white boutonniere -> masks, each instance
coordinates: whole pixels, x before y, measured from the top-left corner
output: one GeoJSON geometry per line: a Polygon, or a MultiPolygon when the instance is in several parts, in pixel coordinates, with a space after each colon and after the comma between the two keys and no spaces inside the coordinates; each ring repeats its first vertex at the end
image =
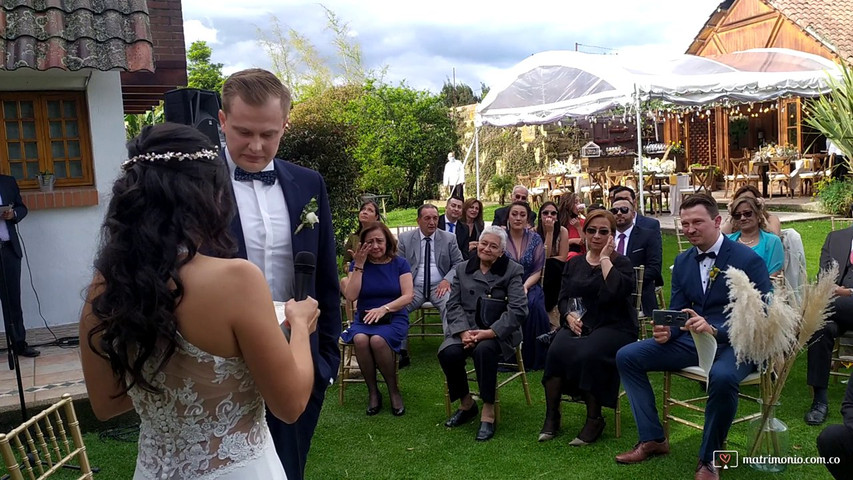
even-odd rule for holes
{"type": "Polygon", "coordinates": [[[314,229],[315,224],[319,222],[319,218],[317,214],[318,205],[316,197],[312,197],[309,201],[303,208],[300,218],[301,222],[295,231],[293,235],[299,234],[302,229],[306,227],[314,229]]]}

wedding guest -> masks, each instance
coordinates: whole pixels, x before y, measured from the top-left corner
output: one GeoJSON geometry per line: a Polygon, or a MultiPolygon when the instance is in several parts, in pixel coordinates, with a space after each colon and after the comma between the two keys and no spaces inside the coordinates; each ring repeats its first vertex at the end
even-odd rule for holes
{"type": "Polygon", "coordinates": [[[0,258],[3,272],[0,278],[0,303],[2,307],[3,317],[9,321],[7,334],[14,352],[18,355],[26,357],[36,357],[40,355],[40,351],[33,348],[26,341],[26,332],[21,304],[21,286],[20,282],[22,253],[21,242],[18,235],[18,223],[28,215],[28,208],[23,202],[16,179],[9,175],[0,175],[0,204],[9,208],[0,214],[2,221],[0,225],[0,258]]]}
{"type": "Polygon", "coordinates": [[[730,217],[738,228],[735,232],[729,235],[730,239],[749,247],[763,259],[771,276],[781,276],[785,258],[783,245],[779,237],[767,231],[767,221],[757,200],[749,196],[735,197],[729,207],[730,217]]]}
{"type": "Polygon", "coordinates": [[[392,414],[401,417],[405,412],[398,385],[395,364],[395,354],[400,352],[402,341],[408,335],[409,319],[406,307],[413,299],[413,284],[410,266],[406,260],[396,255],[397,247],[396,241],[387,226],[379,222],[364,224],[351,268],[345,296],[348,301],[357,302],[357,312],[354,323],[341,334],[342,341],[354,343],[358,364],[368,388],[368,399],[367,416],[375,415],[381,410],[382,398],[377,387],[376,368],[382,373],[388,387],[392,414]]]}
{"type": "Polygon", "coordinates": [[[498,364],[502,359],[511,356],[522,339],[521,326],[527,316],[527,303],[523,293],[522,277],[523,269],[518,263],[511,261],[504,253],[507,248],[507,235],[503,228],[496,226],[487,226],[481,234],[476,255],[454,267],[456,272],[447,306],[448,325],[445,331],[445,338],[439,349],[438,358],[446,378],[451,402],[460,401],[459,409],[445,422],[445,427],[458,427],[477,417],[478,407],[469,391],[466,363],[467,356],[473,357],[480,397],[483,402],[480,427],[475,437],[476,441],[486,441],[492,438],[495,432],[495,406],[498,364]],[[506,299],[506,309],[488,328],[476,319],[478,299],[488,296],[495,299],[506,299]]]}
{"type": "MultiPolygon", "coordinates": [[[[496,209],[494,213],[492,224],[503,227],[507,227],[509,218],[510,205],[496,209]]],[[[512,197],[513,202],[521,202],[527,204],[529,209],[528,197],[529,195],[528,189],[522,185],[517,185],[513,188],[512,197]]],[[[535,215],[531,214],[528,219],[528,225],[532,228],[535,224],[535,215]]]]}
{"type": "Polygon", "coordinates": [[[462,199],[451,195],[447,200],[446,205],[445,214],[439,217],[438,228],[456,236],[458,247],[462,255],[464,260],[468,260],[469,250],[469,231],[467,226],[463,219],[464,212],[462,199]]]}
{"type": "Polygon", "coordinates": [[[558,218],[560,225],[566,228],[568,235],[569,255],[582,254],[586,252],[583,233],[584,217],[581,208],[580,196],[576,192],[561,196],[558,211],[558,218]]]}
{"type": "Polygon", "coordinates": [[[599,209],[588,216],[585,223],[585,236],[588,252],[570,259],[564,269],[559,297],[561,329],[557,333],[549,349],[542,381],[546,399],[546,418],[538,440],[545,441],[554,438],[561,426],[560,404],[563,392],[582,399],[586,405],[586,422],[570,445],[580,446],[595,442],[604,430],[605,421],[601,413],[602,406],[614,408],[617,401],[620,380],[615,364],[616,352],[625,345],[636,341],[638,335],[636,310],[632,298],[634,287],[634,270],[629,259],[615,251],[614,233],[616,229],[616,222],[612,213],[599,209]],[[581,302],[584,312],[572,302],[581,302]]]}
{"type": "Polygon", "coordinates": [[[568,230],[557,222],[557,204],[549,201],[542,204],[539,210],[537,232],[542,240],[546,250],[546,257],[542,286],[544,295],[545,309],[549,316],[550,321],[553,328],[559,327],[559,316],[556,309],[560,286],[560,280],[568,253],[569,245],[568,230]]]}
{"type": "Polygon", "coordinates": [[[506,254],[509,258],[521,264],[524,269],[523,286],[528,299],[528,316],[523,326],[524,343],[523,354],[525,368],[529,370],[539,370],[544,367],[546,350],[545,345],[535,340],[538,336],[550,331],[550,321],[546,312],[544,296],[540,281],[545,262],[545,249],[541,237],[535,232],[530,231],[527,227],[531,212],[526,202],[515,202],[510,205],[508,225],[508,238],[506,254]]]}
{"type": "Polygon", "coordinates": [[[657,413],[654,393],[647,374],[652,371],[675,371],[698,364],[696,348],[691,335],[686,332],[709,333],[716,338],[718,346],[716,357],[709,373],[707,389],[709,396],[705,411],[704,428],[694,478],[698,480],[719,479],[719,473],[712,463],[715,450],[722,449],[737,409],[740,382],[757,368],[751,363],[736,363],[725,324],[728,320],[729,289],[725,277],[727,268],[733,267],[745,272],[764,296],[771,290],[769,275],[761,258],[746,246],[730,240],[720,232],[721,219],[716,201],[707,194],[694,194],[685,199],[680,208],[681,227],[694,247],[677,256],[673,269],[670,308],[688,313],[689,317],[684,327],[655,325],[652,338],[628,344],[619,350],[616,356],[617,365],[638,429],[639,441],[632,450],[615,456],[617,463],[630,464],[642,462],[655,455],[668,455],[670,447],[657,413]]]}
{"type": "Polygon", "coordinates": [[[468,248],[469,252],[476,249],[479,242],[479,236],[482,232],[484,228],[483,211],[483,204],[477,198],[470,198],[464,202],[462,209],[464,213],[463,218],[469,232],[469,241],[468,248]]]}
{"type": "Polygon", "coordinates": [[[846,390],[841,409],[842,419],[842,424],[828,425],[820,434],[817,439],[817,445],[819,453],[826,461],[825,465],[836,480],[844,480],[853,478],[853,374],[848,381],[846,390]],[[839,458],[840,462],[835,464],[829,459],[833,457],[839,458]]]}
{"type": "Polygon", "coordinates": [[[835,346],[835,339],[853,328],[853,248],[853,226],[841,230],[830,232],[827,236],[821,250],[820,261],[820,270],[829,270],[834,263],[838,265],[839,271],[836,280],[835,297],[832,302],[832,312],[824,325],[809,342],[807,367],[807,383],[813,389],[813,401],[809,410],[805,415],[805,422],[810,425],[818,425],[825,422],[828,411],[828,396],[827,392],[832,359],[832,352],[835,346]]]}
{"type": "MultiPolygon", "coordinates": [[[[765,230],[777,236],[781,236],[781,223],[778,216],[768,211],[763,198],[758,188],[752,185],[744,185],[737,190],[733,196],[734,199],[745,196],[753,198],[758,204],[760,208],[762,216],[764,217],[766,226],[765,230]]],[[[730,216],[723,223],[721,228],[722,232],[728,235],[738,230],[739,226],[738,222],[730,216]]]]}
{"type": "Polygon", "coordinates": [[[634,267],[644,266],[643,282],[641,295],[642,303],[642,310],[645,315],[651,317],[653,310],[657,308],[657,300],[655,294],[655,280],[661,276],[662,258],[662,241],[660,236],[649,230],[634,224],[632,220],[636,218],[633,204],[625,199],[614,200],[610,211],[616,219],[616,230],[615,234],[616,249],[619,254],[624,255],[629,259],[634,267]]]}
{"type": "MultiPolygon", "coordinates": [[[[360,235],[363,230],[365,225],[374,222],[381,221],[378,205],[374,202],[369,200],[362,203],[359,210],[358,218],[359,226],[357,230],[349,236],[344,246],[344,250],[343,257],[345,268],[350,269],[350,264],[353,260],[353,256],[360,243],[360,235]]],[[[349,276],[340,279],[340,288],[342,293],[346,291],[349,276]]],[[[348,314],[351,312],[348,310],[348,314]]]]}
{"type": "Polygon", "coordinates": [[[319,313],[317,300],[289,301],[285,307],[290,341],[279,328],[268,283],[259,269],[247,260],[219,258],[200,253],[200,249],[224,257],[235,248],[227,233],[234,213],[229,173],[206,136],[187,126],[168,123],[146,127],[128,146],[129,157],[114,185],[102,230],[101,244],[94,263],[94,274],[80,320],[81,360],[90,403],[98,419],[105,420],[135,409],[141,419],[135,479],[167,478],[286,479],[265,418],[265,407],[283,421],[294,423],[306,409],[313,388],[314,372],[309,336],[315,329],[319,313]]]}

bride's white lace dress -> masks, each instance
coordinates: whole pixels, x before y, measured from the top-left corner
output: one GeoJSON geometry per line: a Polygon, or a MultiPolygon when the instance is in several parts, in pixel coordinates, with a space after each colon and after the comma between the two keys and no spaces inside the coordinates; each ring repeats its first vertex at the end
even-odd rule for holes
{"type": "MultiPolygon", "coordinates": [[[[223,358],[206,353],[179,336],[178,349],[162,370],[154,376],[153,384],[162,390],[161,394],[152,393],[135,386],[129,393],[141,421],[137,461],[134,479],[215,479],[219,480],[256,479],[287,479],[276,452],[266,423],[264,403],[242,358],[223,358]]],[[[149,360],[145,366],[146,377],[150,378],[155,366],[160,360],[149,360]]]]}

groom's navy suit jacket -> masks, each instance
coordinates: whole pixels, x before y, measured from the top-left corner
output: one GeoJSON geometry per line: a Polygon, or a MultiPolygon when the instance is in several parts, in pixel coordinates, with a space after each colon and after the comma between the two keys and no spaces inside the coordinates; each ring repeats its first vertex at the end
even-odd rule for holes
{"type": "MultiPolygon", "coordinates": [[[[718,344],[729,344],[728,328],[723,325],[727,319],[723,312],[729,302],[725,271],[731,267],[744,271],[762,294],[770,293],[771,287],[767,267],[762,259],[750,248],[730,240],[724,236],[722,245],[713,265],[720,270],[715,279],[711,281],[707,291],[703,291],[697,259],[698,248],[693,247],[677,257],[674,264],[672,278],[670,309],[677,310],[690,307],[718,330],[717,339],[718,344]]],[[[685,333],[678,328],[672,328],[673,338],[685,333]]]]}
{"type": "MultiPolygon", "coordinates": [[[[318,301],[320,312],[316,330],[310,337],[311,350],[314,363],[315,377],[314,388],[306,410],[294,425],[285,424],[268,413],[267,417],[279,456],[290,479],[301,478],[314,429],[316,426],[326,389],[337,374],[340,358],[338,341],[341,331],[340,296],[337,266],[336,247],[326,186],[322,176],[316,171],[276,158],[274,162],[274,169],[284,195],[290,219],[292,247],[294,258],[298,252],[305,251],[313,253],[316,259],[315,281],[309,288],[309,295],[318,301]],[[318,206],[316,214],[320,221],[312,228],[305,227],[298,234],[294,233],[300,224],[302,211],[312,198],[316,198],[318,206]]],[[[238,245],[238,257],[247,258],[245,243],[239,211],[231,223],[231,231],[238,245]]]]}

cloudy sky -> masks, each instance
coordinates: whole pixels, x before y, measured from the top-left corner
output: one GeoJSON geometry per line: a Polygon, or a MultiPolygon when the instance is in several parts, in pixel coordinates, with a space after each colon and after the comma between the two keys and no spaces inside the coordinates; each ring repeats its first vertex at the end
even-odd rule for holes
{"type": "MultiPolygon", "coordinates": [[[[387,68],[386,79],[394,83],[403,80],[412,87],[438,91],[445,80],[451,78],[455,69],[456,81],[468,84],[478,93],[481,81],[492,86],[502,70],[537,52],[560,49],[574,50],[576,42],[582,51],[600,53],[603,47],[625,54],[641,54],[653,61],[654,56],[683,53],[721,0],[603,0],[577,1],[431,0],[415,2],[408,0],[327,0],[322,3],[348,24],[353,37],[361,44],[365,66],[374,69],[387,68]]],[[[182,0],[186,43],[204,39],[213,49],[213,61],[224,64],[226,73],[253,66],[269,68],[272,61],[259,45],[260,31],[269,31],[273,16],[285,27],[293,28],[311,40],[321,54],[334,57],[331,34],[326,28],[325,12],[319,3],[295,0],[182,0]]]]}

